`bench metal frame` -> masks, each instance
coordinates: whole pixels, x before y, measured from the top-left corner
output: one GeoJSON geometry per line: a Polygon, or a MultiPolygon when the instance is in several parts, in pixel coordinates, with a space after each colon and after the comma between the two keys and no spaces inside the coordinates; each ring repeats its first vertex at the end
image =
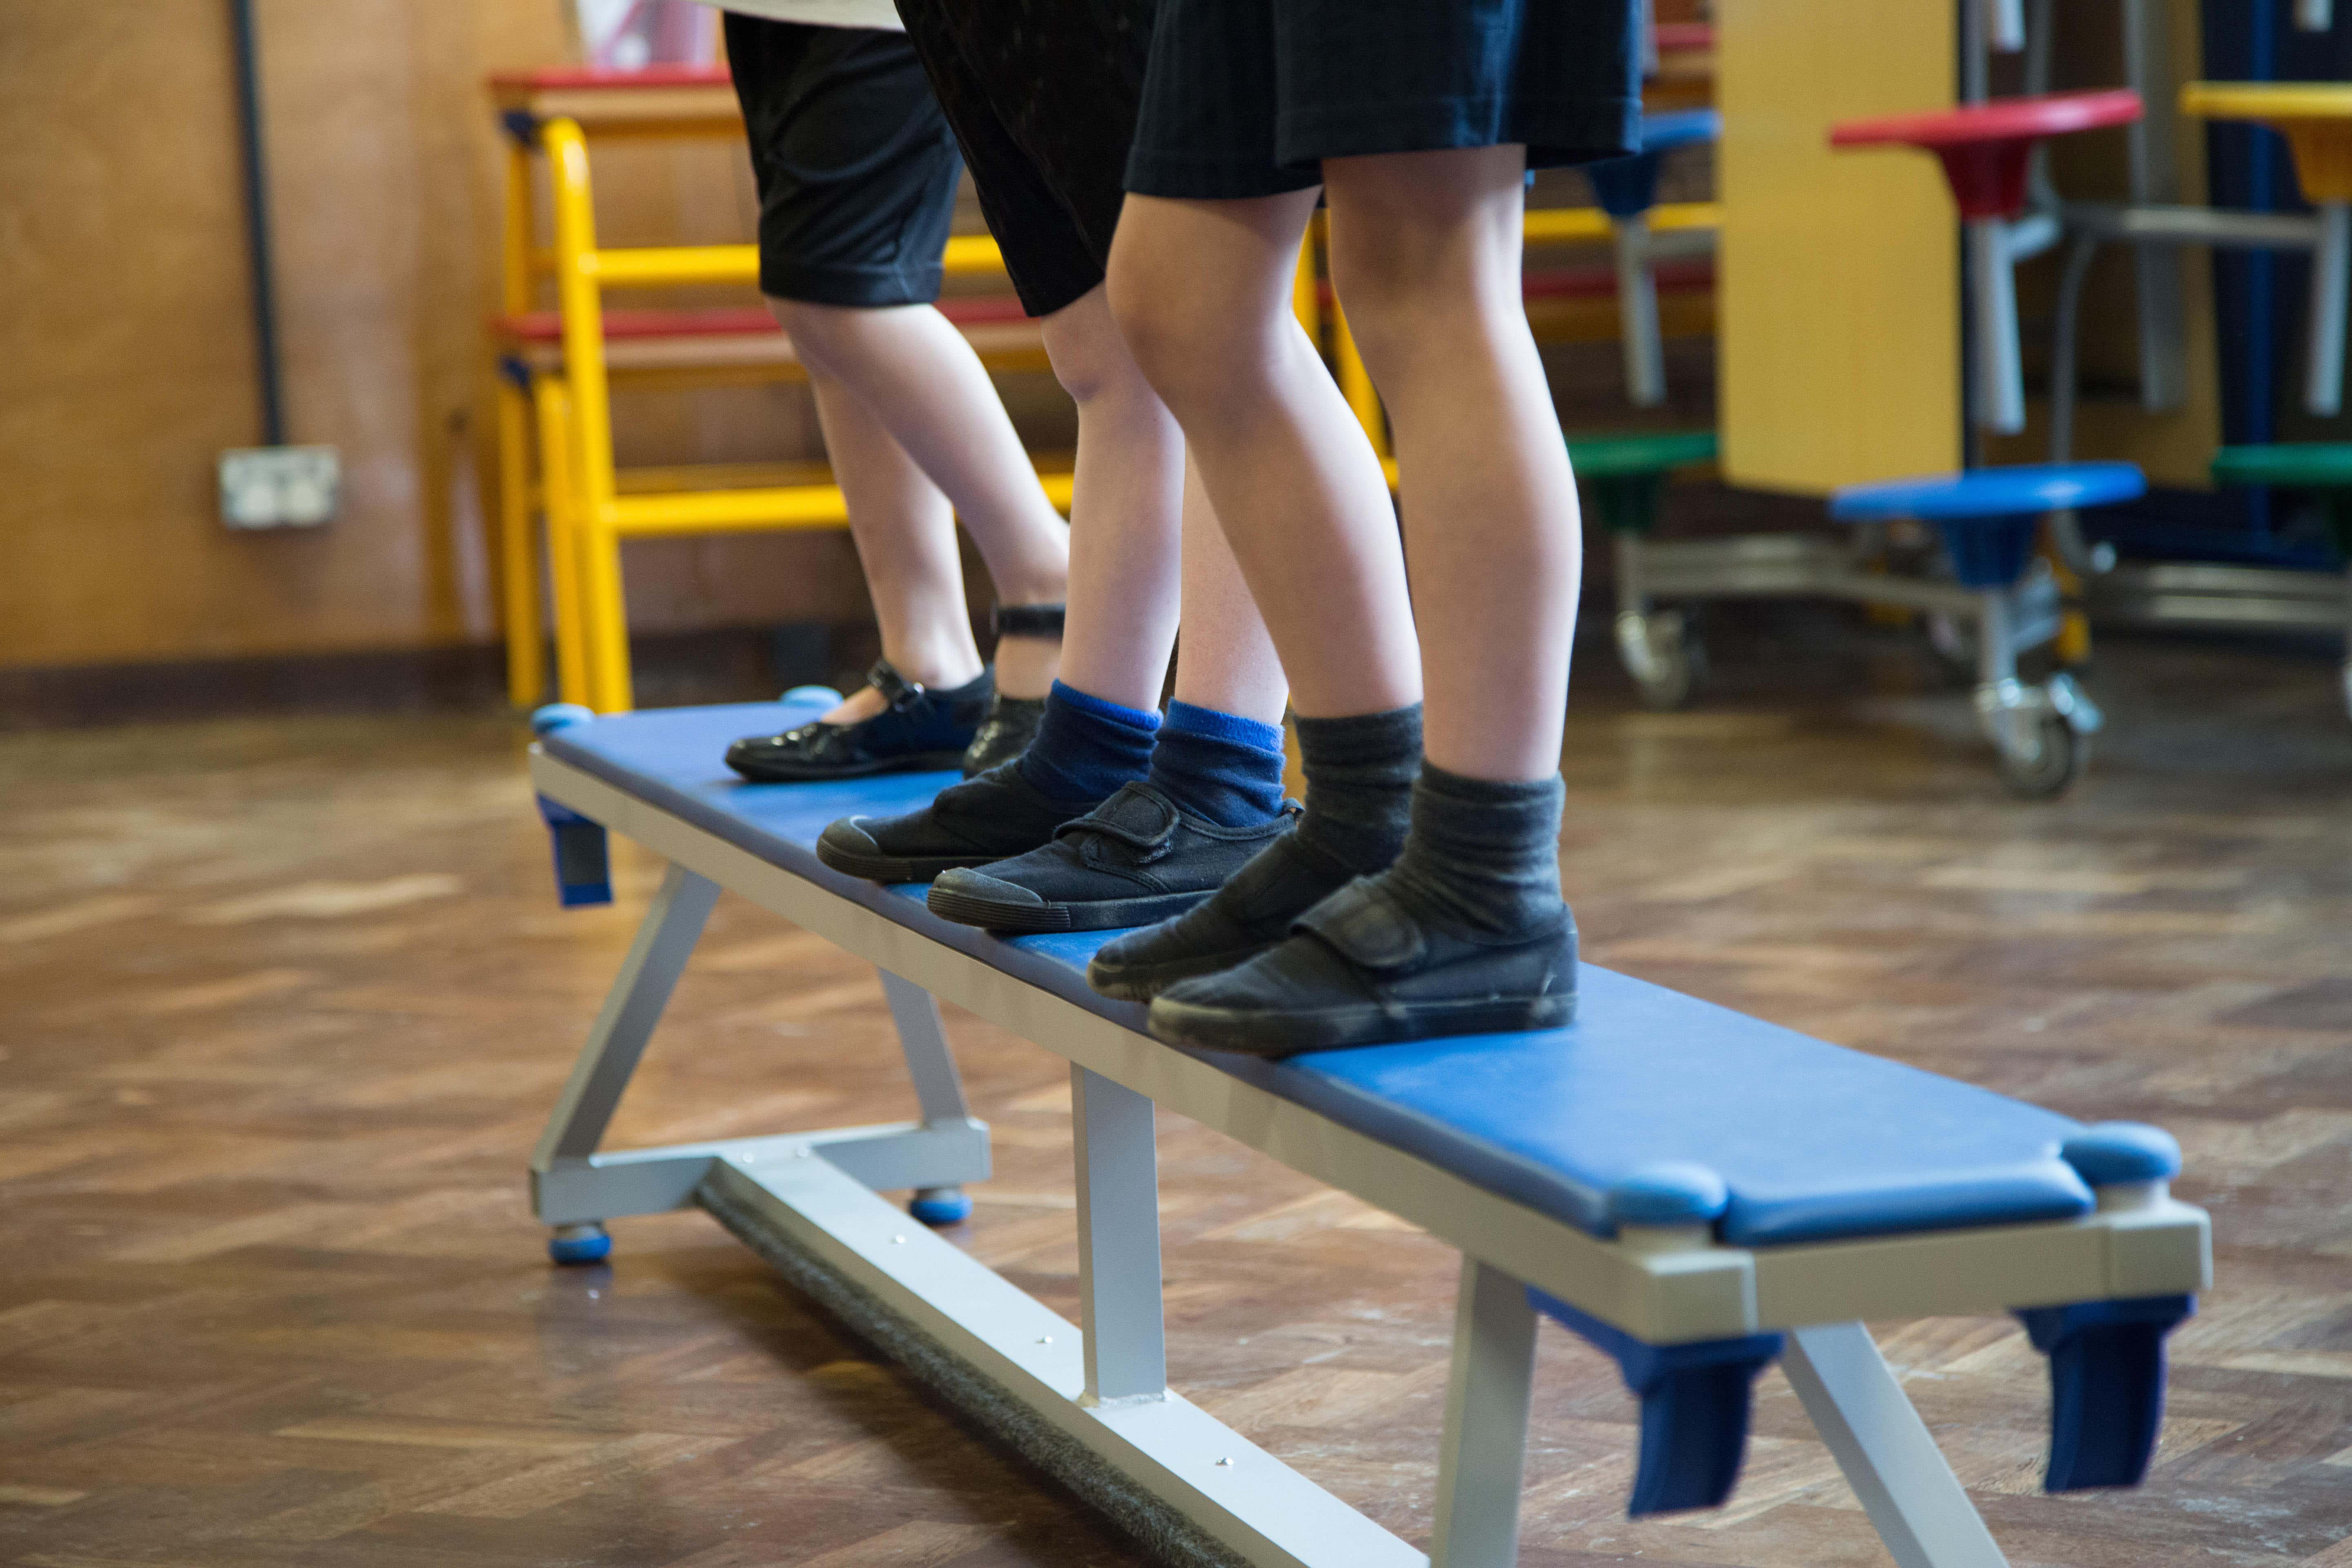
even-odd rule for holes
{"type": "Polygon", "coordinates": [[[2206,1215],[2151,1187],[2102,1190],[2099,1213],[2068,1221],[1756,1249],[1717,1245],[1704,1233],[1635,1232],[1605,1241],[1265,1090],[812,883],[534,747],[531,773],[542,794],[672,862],[530,1163],[534,1212],[559,1228],[698,1205],[1081,1490],[1090,1490],[1163,1557],[1267,1568],[1503,1568],[1514,1562],[1535,1332],[1529,1284],[1655,1344],[1787,1329],[1786,1373],[1901,1568],[1994,1568],[2005,1561],[1859,1320],[2196,1291],[2210,1272],[2206,1215]],[[1464,1251],[1432,1557],[1423,1554],[1167,1389],[1152,1112],[1158,1103],[1429,1230],[1464,1251]],[[877,964],[916,1087],[919,1121],[600,1153],[604,1131],[722,887],[877,964]],[[1075,1328],[880,1196],[885,1190],[945,1188],[988,1174],[987,1127],[970,1116],[936,1005],[943,997],[1071,1061],[1083,1324],[1075,1328]]]}

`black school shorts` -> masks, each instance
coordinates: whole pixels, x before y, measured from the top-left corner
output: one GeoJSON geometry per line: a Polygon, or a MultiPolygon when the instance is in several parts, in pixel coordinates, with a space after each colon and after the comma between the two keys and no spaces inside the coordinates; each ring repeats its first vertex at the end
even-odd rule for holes
{"type": "Polygon", "coordinates": [[[1163,0],[1126,185],[1132,193],[1185,200],[1263,196],[1318,184],[1323,158],[1526,143],[1531,169],[1621,156],[1639,147],[1640,100],[1634,0],[1163,0]]]}
{"type": "Polygon", "coordinates": [[[723,19],[735,89],[743,110],[759,196],[760,285],[767,296],[828,305],[872,308],[930,303],[939,297],[961,166],[953,138],[907,37],[894,32],[781,22],[730,13],[723,19]]]}
{"type": "Polygon", "coordinates": [[[1154,0],[898,0],[898,10],[971,168],[979,201],[1024,307],[1033,317],[1052,314],[1101,284],[1124,194],[1123,184],[1152,37],[1154,0]]]}

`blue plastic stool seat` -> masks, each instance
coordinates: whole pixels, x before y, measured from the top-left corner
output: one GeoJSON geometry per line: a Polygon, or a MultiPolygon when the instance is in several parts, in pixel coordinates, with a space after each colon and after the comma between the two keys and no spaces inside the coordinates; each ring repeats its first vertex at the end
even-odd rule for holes
{"type": "Polygon", "coordinates": [[[1839,521],[1864,522],[1909,518],[1934,523],[1946,542],[1958,582],[1973,589],[2000,589],[2018,582],[2030,560],[2041,516],[2051,511],[2099,505],[2134,499],[2145,493],[2147,481],[2137,465],[2119,461],[1996,468],[1845,487],[1832,493],[1829,512],[1839,521]]]}
{"type": "Polygon", "coordinates": [[[1664,153],[1682,146],[1718,139],[1721,117],[1713,109],[1696,109],[1644,115],[1642,123],[1642,147],[1638,153],[1586,165],[1600,205],[1612,218],[1621,220],[1639,216],[1655,204],[1659,166],[1664,153]]]}

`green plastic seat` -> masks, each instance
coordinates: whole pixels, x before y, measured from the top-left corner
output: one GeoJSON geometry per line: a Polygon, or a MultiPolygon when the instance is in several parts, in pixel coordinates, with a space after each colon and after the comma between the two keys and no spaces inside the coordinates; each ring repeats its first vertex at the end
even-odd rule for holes
{"type": "Polygon", "coordinates": [[[2221,447],[2210,465],[2213,479],[2221,484],[2273,486],[2320,490],[2352,487],[2352,443],[2294,443],[2221,447]]]}
{"type": "Polygon", "coordinates": [[[2323,499],[2339,552],[2352,561],[2352,443],[2288,443],[2221,447],[2211,463],[2212,479],[2219,484],[2269,486],[2315,492],[2323,499]]]}
{"type": "Polygon", "coordinates": [[[1604,526],[1614,534],[1646,534],[1654,528],[1665,475],[1673,469],[1713,461],[1719,452],[1717,434],[1709,430],[1654,432],[1573,437],[1568,442],[1571,462],[1579,479],[1589,487],[1604,526]]]}

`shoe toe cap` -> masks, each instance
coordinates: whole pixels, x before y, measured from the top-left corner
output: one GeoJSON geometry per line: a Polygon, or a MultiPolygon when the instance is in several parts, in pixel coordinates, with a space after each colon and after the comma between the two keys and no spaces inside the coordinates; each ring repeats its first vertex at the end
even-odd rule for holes
{"type": "Polygon", "coordinates": [[[820,836],[818,845],[820,850],[830,849],[842,854],[870,857],[881,853],[881,847],[866,828],[869,819],[853,816],[837,820],[827,826],[820,836]]]}
{"type": "Polygon", "coordinates": [[[1000,906],[1042,907],[1045,900],[1034,890],[971,869],[954,868],[942,873],[933,883],[934,892],[1000,906]]]}

